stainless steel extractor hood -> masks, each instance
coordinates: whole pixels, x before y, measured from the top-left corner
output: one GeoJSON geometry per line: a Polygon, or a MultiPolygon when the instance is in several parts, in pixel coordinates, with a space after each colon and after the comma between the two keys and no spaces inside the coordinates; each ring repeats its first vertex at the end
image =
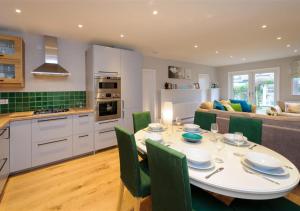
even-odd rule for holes
{"type": "Polygon", "coordinates": [[[34,70],[33,69],[32,74],[42,76],[67,76],[71,74],[61,66],[58,63],[58,49],[57,38],[55,37],[48,36],[44,36],[44,41],[45,59],[45,63],[40,66],[34,70]]]}

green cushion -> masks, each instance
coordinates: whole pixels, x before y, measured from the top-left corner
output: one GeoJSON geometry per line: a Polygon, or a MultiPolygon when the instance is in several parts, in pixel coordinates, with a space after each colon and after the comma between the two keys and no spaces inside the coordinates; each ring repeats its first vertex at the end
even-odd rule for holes
{"type": "Polygon", "coordinates": [[[226,205],[222,202],[218,200],[207,192],[199,188],[192,185],[191,184],[192,200],[192,204],[193,210],[215,211],[220,211],[225,210],[223,211],[229,210],[233,210],[231,207],[226,205]]]}
{"type": "Polygon", "coordinates": [[[211,126],[212,123],[216,123],[216,117],[217,115],[213,113],[197,111],[196,110],[194,120],[194,124],[195,124],[199,125],[202,129],[209,130],[210,130],[211,126]]]}
{"type": "Polygon", "coordinates": [[[146,111],[147,112],[137,112],[132,114],[133,118],[134,133],[135,132],[136,134],[136,132],[145,128],[148,127],[148,126],[151,122],[151,116],[150,112],[146,111]]]}
{"type": "Polygon", "coordinates": [[[251,200],[235,199],[232,203],[231,205],[235,210],[240,211],[289,211],[299,211],[300,207],[296,204],[290,201],[285,198],[277,198],[279,199],[265,200],[251,200]]]}
{"type": "Polygon", "coordinates": [[[134,197],[142,197],[146,196],[150,194],[150,178],[148,173],[146,161],[139,162],[138,157],[135,139],[133,134],[128,132],[124,129],[120,127],[115,127],[116,135],[118,144],[120,164],[120,169],[121,179],[126,187],[131,193],[134,197]]]}
{"type": "Polygon", "coordinates": [[[151,140],[147,140],[146,143],[151,180],[152,207],[154,211],[191,211],[192,209],[200,211],[221,210],[232,210],[232,209],[200,189],[195,187],[191,187],[189,183],[189,179],[187,163],[185,155],[151,140]]]}
{"type": "Polygon", "coordinates": [[[234,104],[236,103],[231,103],[231,106],[235,111],[242,112],[242,109],[241,104],[238,103],[234,104]]]}
{"type": "Polygon", "coordinates": [[[230,116],[229,129],[229,133],[240,132],[242,132],[244,136],[246,136],[248,139],[249,140],[259,144],[261,144],[262,132],[262,120],[254,119],[243,117],[230,116]]]}

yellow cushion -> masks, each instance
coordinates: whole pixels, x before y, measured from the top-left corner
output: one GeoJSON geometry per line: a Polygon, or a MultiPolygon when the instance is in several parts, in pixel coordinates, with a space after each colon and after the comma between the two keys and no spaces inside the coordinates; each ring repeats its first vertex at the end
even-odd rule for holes
{"type": "Polygon", "coordinates": [[[286,112],[293,113],[300,113],[300,104],[296,103],[286,103],[286,112]]]}
{"type": "Polygon", "coordinates": [[[211,102],[203,102],[200,107],[200,108],[209,110],[213,109],[213,103],[211,102]]]}

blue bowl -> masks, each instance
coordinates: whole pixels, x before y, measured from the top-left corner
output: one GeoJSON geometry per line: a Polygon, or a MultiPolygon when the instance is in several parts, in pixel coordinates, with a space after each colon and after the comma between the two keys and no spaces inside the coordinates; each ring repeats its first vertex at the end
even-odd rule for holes
{"type": "Polygon", "coordinates": [[[191,133],[186,133],[182,134],[182,136],[186,141],[193,142],[199,142],[202,138],[203,137],[199,134],[191,133]]]}

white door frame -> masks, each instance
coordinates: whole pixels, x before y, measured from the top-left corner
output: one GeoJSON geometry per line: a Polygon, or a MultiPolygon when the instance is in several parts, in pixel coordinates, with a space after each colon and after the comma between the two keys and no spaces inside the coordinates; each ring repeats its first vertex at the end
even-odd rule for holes
{"type": "Polygon", "coordinates": [[[247,70],[242,71],[238,71],[228,72],[228,99],[232,98],[232,77],[233,75],[246,74],[244,75],[248,74],[249,76],[249,90],[251,97],[249,97],[249,100],[252,101],[254,96],[254,88],[255,78],[254,74],[257,73],[263,73],[274,72],[275,92],[275,102],[279,100],[279,95],[280,95],[279,91],[280,83],[280,67],[273,67],[269,68],[262,68],[247,70]]]}
{"type": "Polygon", "coordinates": [[[156,70],[154,69],[143,69],[143,78],[144,76],[144,72],[149,72],[154,75],[155,80],[146,80],[146,82],[145,84],[144,77],[143,80],[143,110],[145,111],[147,109],[145,105],[145,101],[144,99],[147,97],[147,98],[151,98],[151,102],[153,102],[152,107],[153,105],[153,113],[151,114],[152,120],[153,122],[157,121],[158,117],[158,112],[157,97],[157,93],[156,70]],[[152,85],[150,86],[154,88],[153,89],[152,96],[146,96],[145,95],[144,91],[146,84],[147,83],[152,85]]]}

